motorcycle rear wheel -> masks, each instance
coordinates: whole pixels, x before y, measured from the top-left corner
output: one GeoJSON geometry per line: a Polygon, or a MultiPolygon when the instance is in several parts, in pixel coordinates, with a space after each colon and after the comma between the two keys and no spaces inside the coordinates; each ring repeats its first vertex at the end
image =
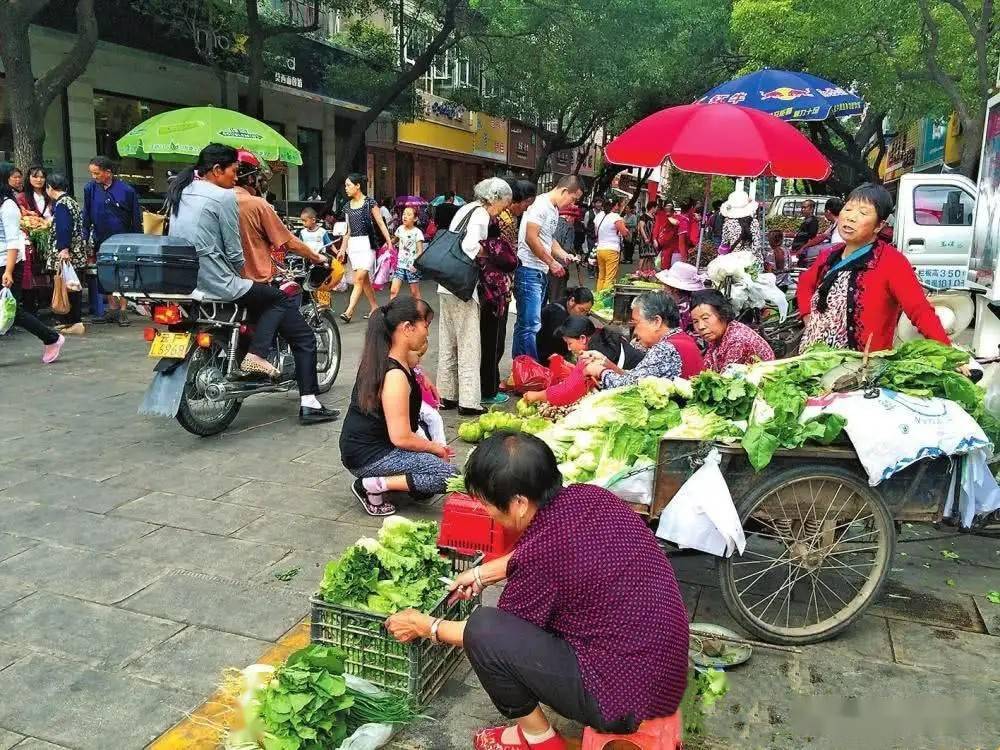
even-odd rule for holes
{"type": "Polygon", "coordinates": [[[234,399],[221,402],[213,402],[208,400],[204,392],[204,379],[209,376],[211,368],[221,368],[225,361],[227,354],[225,348],[215,341],[209,349],[198,348],[192,353],[186,381],[176,417],[180,425],[189,432],[197,436],[206,437],[222,433],[227,429],[236,417],[241,407],[241,401],[234,399]]]}

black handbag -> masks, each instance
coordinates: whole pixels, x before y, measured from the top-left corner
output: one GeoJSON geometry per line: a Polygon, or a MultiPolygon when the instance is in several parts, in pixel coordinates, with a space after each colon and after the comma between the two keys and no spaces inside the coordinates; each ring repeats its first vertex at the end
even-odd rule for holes
{"type": "Polygon", "coordinates": [[[455,230],[440,228],[425,250],[415,261],[415,266],[422,276],[437,282],[450,292],[463,301],[471,300],[476,290],[479,278],[479,268],[475,258],[470,258],[461,246],[471,217],[480,206],[469,211],[455,230]]]}

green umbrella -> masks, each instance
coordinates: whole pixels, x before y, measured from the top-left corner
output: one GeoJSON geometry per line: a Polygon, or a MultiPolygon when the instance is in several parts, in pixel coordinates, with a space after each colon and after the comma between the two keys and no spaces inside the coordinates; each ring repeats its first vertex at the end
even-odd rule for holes
{"type": "Polygon", "coordinates": [[[132,156],[160,161],[193,161],[203,147],[211,143],[219,143],[251,151],[266,161],[279,161],[295,165],[303,164],[299,150],[273,128],[255,119],[234,111],[212,107],[193,107],[173,110],[155,116],[139,124],[116,142],[120,156],[132,156]]]}

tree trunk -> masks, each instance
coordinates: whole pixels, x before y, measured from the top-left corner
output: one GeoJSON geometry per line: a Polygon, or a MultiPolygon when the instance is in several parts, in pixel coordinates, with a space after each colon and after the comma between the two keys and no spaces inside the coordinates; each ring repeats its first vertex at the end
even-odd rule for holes
{"type": "Polygon", "coordinates": [[[978,163],[981,151],[985,113],[985,107],[980,107],[975,114],[977,115],[968,122],[963,124],[963,139],[960,164],[958,169],[959,173],[975,181],[977,176],[978,163]]]}
{"type": "MultiPolygon", "coordinates": [[[[263,105],[261,93],[262,87],[262,82],[265,72],[264,50],[265,42],[262,31],[259,27],[250,29],[250,38],[248,42],[248,51],[249,61],[247,91],[244,113],[258,119],[263,119],[263,105]]],[[[248,2],[255,2],[255,0],[248,0],[248,2]]]]}
{"type": "Polygon", "coordinates": [[[32,70],[29,34],[29,22],[10,18],[11,13],[0,13],[0,23],[6,27],[0,37],[0,58],[6,71],[7,107],[13,138],[13,162],[23,170],[41,161],[45,135],[44,128],[38,126],[44,119],[35,94],[35,83],[32,70]]]}
{"type": "Polygon", "coordinates": [[[548,162],[551,155],[560,149],[555,148],[556,142],[562,139],[558,136],[550,142],[544,144],[538,155],[533,175],[532,181],[537,184],[543,175],[548,172],[548,162]]]}

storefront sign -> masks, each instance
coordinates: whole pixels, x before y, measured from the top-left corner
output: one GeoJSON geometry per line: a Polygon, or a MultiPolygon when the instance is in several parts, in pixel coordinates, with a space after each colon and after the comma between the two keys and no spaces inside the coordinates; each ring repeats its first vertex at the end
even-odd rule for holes
{"type": "Polygon", "coordinates": [[[507,155],[508,165],[534,170],[536,166],[537,154],[537,135],[535,129],[525,124],[514,121],[510,121],[508,128],[509,132],[507,155]]]}
{"type": "Polygon", "coordinates": [[[476,113],[475,120],[476,120],[475,155],[487,160],[507,163],[508,133],[508,122],[505,118],[495,117],[482,113],[476,113]]]}
{"type": "Polygon", "coordinates": [[[914,163],[914,169],[920,170],[941,162],[944,157],[946,136],[948,123],[947,119],[922,118],[920,122],[920,140],[914,163]]]}
{"type": "Polygon", "coordinates": [[[420,92],[419,117],[425,121],[471,131],[475,129],[472,112],[460,105],[438,96],[420,92]]]}
{"type": "Polygon", "coordinates": [[[912,170],[915,159],[918,130],[916,122],[904,131],[898,132],[890,144],[888,150],[885,177],[885,181],[892,181],[897,179],[903,174],[912,170]]]}

